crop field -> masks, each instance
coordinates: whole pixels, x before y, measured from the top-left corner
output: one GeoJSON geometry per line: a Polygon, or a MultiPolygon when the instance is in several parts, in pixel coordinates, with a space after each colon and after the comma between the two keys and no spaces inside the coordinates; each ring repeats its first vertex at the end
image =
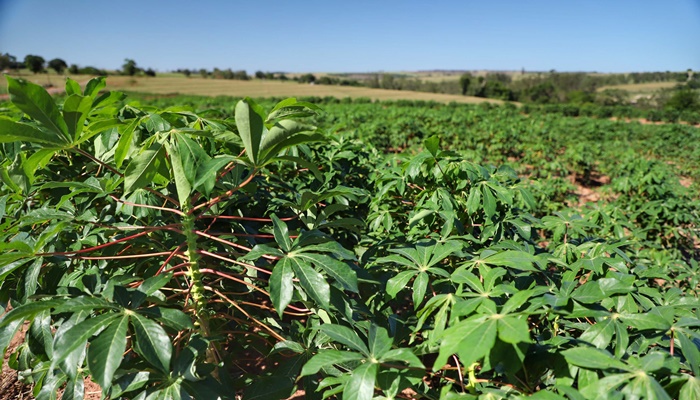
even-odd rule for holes
{"type": "Polygon", "coordinates": [[[187,94],[208,96],[261,97],[301,97],[308,96],[346,98],[369,98],[373,100],[391,100],[406,99],[445,102],[474,103],[487,102],[502,103],[498,100],[488,99],[466,96],[393,90],[373,89],[369,88],[331,85],[321,85],[301,84],[294,82],[287,82],[258,80],[244,81],[178,77],[150,78],[108,77],[108,84],[112,87],[119,90],[159,94],[187,94]]]}
{"type": "Polygon", "coordinates": [[[0,304],[12,308],[0,318],[0,349],[4,352],[15,335],[24,335],[24,344],[13,349],[3,372],[13,369],[29,379],[36,399],[52,399],[60,388],[65,398],[81,398],[86,384],[97,385],[103,397],[158,399],[447,399],[700,399],[700,194],[700,128],[681,124],[646,125],[548,112],[536,107],[526,114],[511,104],[460,104],[432,97],[370,102],[372,90],[272,82],[242,82],[173,78],[96,78],[84,86],[68,79],[64,96],[52,97],[40,86],[8,77],[11,101],[0,103],[0,304]],[[124,95],[114,89],[151,93],[124,95]],[[350,90],[337,95],[320,90],[350,90]]]}

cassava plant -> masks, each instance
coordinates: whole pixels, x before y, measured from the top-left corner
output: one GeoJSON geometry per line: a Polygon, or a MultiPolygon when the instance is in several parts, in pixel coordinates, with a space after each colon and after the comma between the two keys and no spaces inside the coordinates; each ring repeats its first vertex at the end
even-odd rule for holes
{"type": "MultiPolygon", "coordinates": [[[[304,160],[284,153],[289,147],[325,138],[315,127],[297,121],[318,111],[316,106],[291,99],[278,103],[268,114],[250,98],[237,102],[234,121],[207,120],[185,110],[170,109],[163,111],[117,104],[124,96],[111,92],[102,93],[104,78],[91,80],[83,92],[73,80],[67,80],[65,101],[58,105],[42,87],[8,77],[8,89],[21,118],[0,118],[0,140],[5,160],[1,174],[5,185],[2,198],[3,253],[0,257],[0,284],[3,301],[12,307],[0,320],[0,349],[4,350],[17,330],[27,330],[25,345],[20,349],[14,366],[23,371],[38,398],[55,398],[57,387],[65,386],[63,398],[81,397],[85,376],[99,384],[105,397],[144,396],[150,398],[231,397],[221,384],[231,371],[226,355],[232,349],[224,337],[234,325],[263,331],[257,336],[284,339],[246,308],[275,306],[280,317],[291,299],[292,280],[300,280],[300,291],[322,306],[328,306],[328,283],[309,263],[293,263],[292,269],[278,268],[274,272],[237,259],[251,250],[240,242],[268,236],[256,231],[276,219],[263,216],[267,209],[246,206],[256,194],[257,180],[271,180],[265,166],[279,161],[309,166],[304,160]],[[222,224],[231,227],[228,232],[215,232],[222,224]]],[[[309,252],[308,260],[352,291],[356,286],[355,273],[344,264],[347,254],[338,259],[309,252]]],[[[282,244],[291,239],[275,225],[274,236],[282,244]]],[[[311,241],[318,247],[325,241],[317,237],[311,241]]]]}

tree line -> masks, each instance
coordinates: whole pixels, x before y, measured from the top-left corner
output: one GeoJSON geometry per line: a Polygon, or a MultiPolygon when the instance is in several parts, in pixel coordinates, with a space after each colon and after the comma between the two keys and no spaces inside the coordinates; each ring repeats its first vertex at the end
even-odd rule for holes
{"type": "MultiPolygon", "coordinates": [[[[74,75],[80,74],[105,76],[111,74],[106,70],[97,68],[93,66],[86,66],[82,67],[76,64],[69,64],[61,58],[54,58],[47,61],[42,56],[31,54],[27,54],[22,61],[15,56],[8,53],[0,53],[0,71],[18,71],[22,69],[26,69],[35,74],[48,72],[48,69],[54,70],[58,74],[68,73],[74,75]]],[[[156,76],[156,72],[151,68],[140,68],[133,59],[126,59],[121,69],[115,73],[131,76],[139,75],[152,76],[156,76]]]]}

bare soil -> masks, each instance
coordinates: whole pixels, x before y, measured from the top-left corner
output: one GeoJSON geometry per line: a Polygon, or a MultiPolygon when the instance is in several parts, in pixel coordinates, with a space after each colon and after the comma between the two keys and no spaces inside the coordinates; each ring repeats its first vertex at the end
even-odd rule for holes
{"type": "Polygon", "coordinates": [[[18,372],[8,366],[10,356],[24,341],[27,326],[25,326],[17,332],[11,341],[3,357],[0,379],[0,400],[30,399],[34,398],[31,394],[31,387],[18,381],[18,372]]]}
{"type": "Polygon", "coordinates": [[[611,182],[611,178],[605,175],[593,173],[587,182],[583,182],[580,178],[573,174],[568,177],[569,181],[576,187],[575,192],[578,198],[578,204],[572,204],[569,206],[576,206],[580,208],[586,204],[592,202],[596,202],[604,198],[601,192],[601,188],[611,182]]]}

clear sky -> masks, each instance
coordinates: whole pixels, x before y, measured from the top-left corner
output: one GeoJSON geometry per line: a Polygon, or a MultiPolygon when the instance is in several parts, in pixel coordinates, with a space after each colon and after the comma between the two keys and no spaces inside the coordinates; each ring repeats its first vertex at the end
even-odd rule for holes
{"type": "Polygon", "coordinates": [[[22,60],[26,54],[38,54],[47,60],[57,57],[71,64],[109,69],[119,69],[126,58],[134,59],[140,67],[164,71],[182,68],[211,68],[298,72],[361,72],[448,69],[536,70],[622,72],[700,69],[700,0],[460,0],[355,0],[351,1],[317,0],[218,1],[208,0],[0,0],[0,53],[8,52],[22,60]]]}

